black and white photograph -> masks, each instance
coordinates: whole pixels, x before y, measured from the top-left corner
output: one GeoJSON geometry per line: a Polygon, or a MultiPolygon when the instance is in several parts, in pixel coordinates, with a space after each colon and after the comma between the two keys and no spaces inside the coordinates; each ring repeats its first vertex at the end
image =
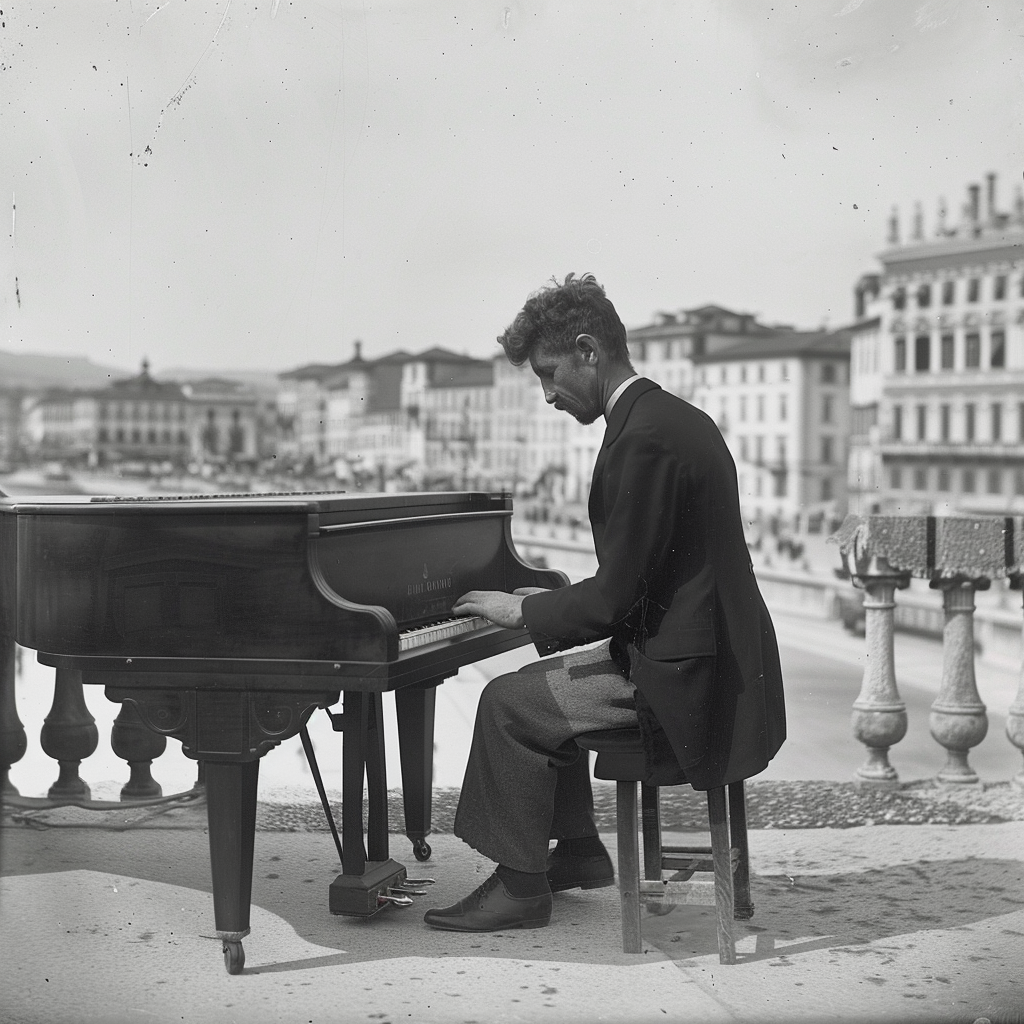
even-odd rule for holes
{"type": "Polygon", "coordinates": [[[1024,7],[1000,0],[0,0],[0,1024],[533,1024],[820,1024],[1024,1024],[1024,94],[1024,7]]]}

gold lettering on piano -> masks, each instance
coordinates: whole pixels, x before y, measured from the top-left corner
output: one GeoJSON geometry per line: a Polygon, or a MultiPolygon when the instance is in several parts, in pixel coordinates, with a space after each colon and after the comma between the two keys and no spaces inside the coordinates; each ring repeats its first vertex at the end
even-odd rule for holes
{"type": "Polygon", "coordinates": [[[434,580],[429,580],[419,583],[411,583],[407,585],[407,596],[415,596],[427,593],[442,591],[448,591],[452,589],[453,579],[450,575],[434,580]]]}

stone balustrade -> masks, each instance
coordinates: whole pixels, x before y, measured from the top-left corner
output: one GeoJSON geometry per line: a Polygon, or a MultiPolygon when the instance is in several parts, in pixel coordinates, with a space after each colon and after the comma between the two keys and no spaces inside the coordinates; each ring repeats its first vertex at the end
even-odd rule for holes
{"type": "MultiPolygon", "coordinates": [[[[39,742],[43,751],[56,762],[56,777],[44,798],[23,798],[9,778],[10,769],[25,755],[29,739],[17,712],[15,697],[18,651],[12,639],[0,638],[0,790],[4,802],[29,806],[67,804],[106,806],[103,802],[93,801],[90,787],[80,774],[81,763],[95,753],[101,740],[94,718],[86,705],[80,672],[56,669],[52,702],[40,731],[39,742]]],[[[163,798],[162,788],[152,775],[152,763],[164,753],[167,739],[145,727],[133,705],[123,703],[111,728],[110,745],[115,755],[126,762],[128,778],[120,792],[121,801],[176,800],[181,794],[163,798]]],[[[202,793],[202,765],[192,796],[202,793]]]]}
{"type": "MultiPolygon", "coordinates": [[[[1018,590],[1024,580],[1024,517],[854,516],[850,515],[830,540],[836,542],[854,585],[864,590],[867,657],[862,689],[853,707],[853,734],[867,747],[867,759],[855,777],[865,785],[896,786],[898,778],[888,759],[888,751],[907,731],[906,708],[899,696],[894,669],[894,614],[897,590],[908,587],[911,577],[928,580],[930,587],[942,593],[944,618],[942,680],[930,713],[930,734],[946,750],[946,761],[936,779],[952,785],[978,784],[978,777],[969,762],[969,751],[984,739],[988,728],[987,710],[979,695],[975,675],[974,597],[977,591],[988,589],[994,580],[1007,580],[1018,590]]],[[[1008,718],[1006,733],[1011,743],[1024,753],[1024,670],[1008,718]]],[[[1015,776],[1016,784],[1024,786],[1024,769],[1015,776]]]]}

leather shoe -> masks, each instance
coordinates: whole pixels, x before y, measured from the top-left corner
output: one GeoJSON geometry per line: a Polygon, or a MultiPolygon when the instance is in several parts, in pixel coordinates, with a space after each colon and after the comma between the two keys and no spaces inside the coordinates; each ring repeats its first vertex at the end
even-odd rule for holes
{"type": "Polygon", "coordinates": [[[537,897],[517,898],[510,895],[499,877],[495,872],[467,897],[450,907],[428,910],[424,916],[425,923],[439,929],[466,932],[500,931],[517,928],[539,928],[549,924],[552,904],[550,892],[537,897]]]}
{"type": "Polygon", "coordinates": [[[552,893],[576,888],[593,889],[614,885],[614,871],[610,857],[606,850],[599,854],[587,856],[551,853],[548,858],[547,867],[547,876],[552,893]]]}

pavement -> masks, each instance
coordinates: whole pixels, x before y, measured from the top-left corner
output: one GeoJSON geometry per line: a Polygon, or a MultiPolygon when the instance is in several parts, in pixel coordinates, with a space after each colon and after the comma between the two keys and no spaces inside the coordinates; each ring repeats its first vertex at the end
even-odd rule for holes
{"type": "MultiPolygon", "coordinates": [[[[750,831],[754,918],[736,924],[738,964],[719,965],[713,907],[678,905],[665,914],[644,914],[642,954],[621,953],[617,888],[556,894],[552,923],[544,929],[467,936],[430,929],[421,921],[424,910],[456,901],[489,874],[492,865],[449,834],[433,836],[431,861],[417,865],[403,836],[392,836],[392,852],[417,878],[429,873],[437,882],[409,908],[387,908],[368,922],[333,916],[328,912],[328,885],[340,868],[328,833],[257,832],[252,917],[243,974],[227,976],[214,932],[203,806],[190,805],[153,816],[67,809],[54,828],[9,824],[0,833],[0,956],[3,964],[0,1021],[21,1024],[163,1022],[461,1022],[767,1022],[782,1021],[1024,1022],[1024,821],[968,826],[890,826],[750,831]]],[[[603,835],[614,854],[614,834],[603,835]]]]}

